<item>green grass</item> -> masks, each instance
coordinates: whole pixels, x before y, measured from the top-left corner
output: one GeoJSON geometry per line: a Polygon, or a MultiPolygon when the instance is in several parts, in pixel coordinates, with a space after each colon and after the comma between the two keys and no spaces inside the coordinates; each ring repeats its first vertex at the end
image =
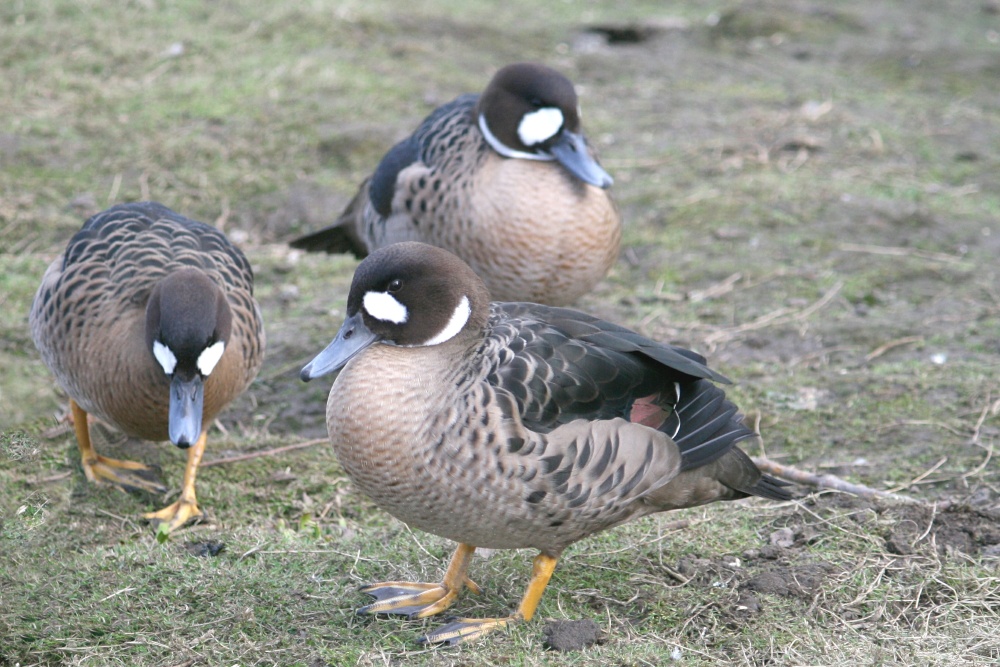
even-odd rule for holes
{"type": "MultiPolygon", "coordinates": [[[[997,284],[1000,143],[995,64],[1000,54],[987,5],[955,9],[938,3],[796,3],[779,0],[737,4],[586,1],[490,5],[469,2],[259,3],[250,2],[17,0],[0,5],[0,570],[0,666],[12,665],[736,665],[987,665],[1000,660],[996,560],[999,470],[991,455],[998,438],[1000,299],[997,284]],[[67,400],[33,349],[26,317],[41,275],[86,216],[114,202],[150,198],[224,228],[251,256],[268,331],[268,360],[250,391],[226,411],[210,439],[207,460],[238,456],[322,437],[327,382],[300,384],[297,369],[330,340],[341,319],[354,260],[292,254],[283,241],[332,220],[387,149],[439,103],[480,88],[499,65],[517,60],[543,60],[566,72],[580,88],[585,128],[616,181],[614,191],[626,221],[624,258],[580,307],[662,339],[698,349],[734,381],[730,396],[761,425],[763,445],[748,444],[749,453],[884,490],[897,487],[925,504],[901,508],[827,492],[793,504],[737,503],[649,518],[585,540],[567,551],[533,622],[457,650],[423,649],[414,639],[438,621],[358,618],[359,584],[387,578],[440,578],[452,546],[437,537],[412,532],[356,493],[326,444],[201,469],[197,494],[210,519],[160,542],[139,516],[168,500],[92,487],[83,480],[72,432],[58,421],[67,400]],[[545,651],[543,627],[550,620],[592,619],[604,632],[604,643],[570,654],[545,651]],[[647,23],[662,29],[646,42],[610,47],[582,34],[587,25],[647,23]],[[808,589],[778,592],[754,589],[768,573],[811,581],[808,589]],[[200,557],[188,547],[210,541],[225,545],[219,556],[200,557]],[[772,546],[773,532],[792,529],[792,547],[772,546]],[[804,111],[825,101],[831,106],[817,117],[804,111]]],[[[501,552],[473,563],[483,596],[464,595],[452,612],[480,616],[504,614],[521,598],[533,553],[501,552]]],[[[178,488],[185,458],[169,445],[109,442],[101,446],[162,467],[167,486],[178,488]]]]}

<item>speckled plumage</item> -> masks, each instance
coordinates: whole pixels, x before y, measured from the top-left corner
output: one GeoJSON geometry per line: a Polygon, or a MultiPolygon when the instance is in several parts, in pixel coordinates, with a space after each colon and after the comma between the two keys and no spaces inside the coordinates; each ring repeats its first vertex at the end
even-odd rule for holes
{"type": "MultiPolygon", "coordinates": [[[[147,303],[159,283],[182,269],[197,268],[210,282],[208,298],[215,298],[211,292],[220,289],[232,315],[228,340],[220,360],[203,382],[204,402],[202,421],[206,428],[226,405],[247,388],[262,364],[265,342],[260,311],[253,297],[253,275],[247,259],[221,232],[205,224],[185,218],[159,204],[148,202],[115,206],[90,218],[70,241],[64,253],[50,265],[37,292],[29,318],[34,341],[61,386],[84,411],[94,414],[132,436],[155,441],[168,439],[171,379],[154,357],[147,331],[147,303]]],[[[166,321],[164,328],[179,323],[166,321]]]]}
{"type": "MultiPolygon", "coordinates": [[[[385,510],[414,527],[461,542],[489,548],[533,548],[556,557],[569,543],[644,514],[771,490],[734,445],[753,434],[736,419],[736,409],[706,377],[717,377],[693,359],[680,355],[695,376],[656,362],[642,352],[615,352],[570,336],[547,316],[560,315],[572,323],[573,313],[520,304],[493,304],[485,339],[421,348],[375,345],[350,363],[337,379],[328,401],[328,428],[340,461],[361,489],[385,510]],[[700,476],[679,477],[685,469],[711,475],[720,459],[738,473],[749,473],[723,484],[709,484],[708,493],[676,493],[671,486],[700,476]],[[667,414],[660,430],[627,421],[636,400],[649,395],[658,395],[657,405],[667,414]]],[[[613,337],[617,332],[597,329],[595,333],[613,337]]]]}
{"type": "MultiPolygon", "coordinates": [[[[326,419],[332,443],[347,473],[379,506],[410,525],[473,547],[534,549],[553,560],[573,541],[654,512],[755,495],[775,499],[789,498],[779,482],[763,474],[735,444],[753,435],[715,382],[726,382],[694,352],[654,342],[626,329],[576,311],[525,303],[493,303],[477,276],[448,253],[420,244],[402,244],[374,253],[359,267],[348,303],[348,319],[331,350],[344,338],[367,340],[369,330],[375,338],[347,361],[330,391],[326,419]],[[406,307],[407,319],[401,324],[382,322],[364,310],[362,295],[385,290],[406,307]],[[422,345],[419,339],[441,330],[463,296],[473,304],[463,330],[442,344],[422,345]],[[406,329],[427,331],[414,340],[406,329]]],[[[325,352],[302,372],[308,380],[317,368],[330,371],[325,352]]]]}
{"type": "MultiPolygon", "coordinates": [[[[495,99],[489,92],[498,86],[493,81],[483,96],[465,95],[437,109],[410,136],[391,149],[334,225],[291,242],[294,247],[331,252],[352,252],[362,258],[375,249],[400,241],[420,241],[450,250],[471,266],[484,280],[495,299],[568,304],[589,291],[606,274],[617,258],[621,232],[619,214],[607,190],[586,182],[549,156],[546,161],[501,156],[486,140],[478,124],[484,98],[495,99]]],[[[493,129],[500,141],[516,142],[517,123],[531,107],[512,93],[509,97],[523,104],[493,115],[507,130],[493,129]]],[[[535,65],[518,65],[534,76],[544,76],[567,87],[562,106],[572,106],[573,132],[577,131],[576,100],[570,82],[552,70],[535,65]]],[[[532,155],[548,155],[539,146],[532,155]]]]}

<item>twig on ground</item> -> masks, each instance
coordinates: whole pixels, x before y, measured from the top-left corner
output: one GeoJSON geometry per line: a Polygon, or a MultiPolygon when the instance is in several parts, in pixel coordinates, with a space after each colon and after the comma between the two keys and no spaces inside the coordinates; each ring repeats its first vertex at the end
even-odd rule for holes
{"type": "Polygon", "coordinates": [[[915,343],[922,343],[925,339],[921,336],[909,336],[888,341],[865,356],[865,361],[869,362],[883,355],[894,348],[915,343]]]}
{"type": "Polygon", "coordinates": [[[229,436],[229,431],[222,423],[217,417],[214,422],[214,426],[225,436],[229,436]]]}
{"type": "Polygon", "coordinates": [[[788,362],[788,367],[794,367],[804,363],[808,363],[813,361],[836,353],[849,352],[855,349],[856,346],[850,345],[842,345],[828,347],[796,357],[791,358],[788,362]]]}
{"type": "Polygon", "coordinates": [[[121,594],[137,590],[136,587],[127,587],[118,590],[105,597],[97,602],[103,602],[115,597],[121,594]]]}
{"type": "MultiPolygon", "coordinates": [[[[973,433],[970,439],[970,444],[980,447],[985,447],[980,441],[981,429],[988,416],[997,415],[1000,410],[1000,399],[991,402],[992,398],[988,398],[973,428],[973,433]]],[[[985,445],[986,455],[981,463],[974,469],[961,475],[962,480],[978,475],[983,470],[992,458],[994,450],[994,444],[992,438],[989,443],[985,445]]]]}
{"type": "Polygon", "coordinates": [[[72,426],[67,422],[61,421],[55,425],[42,431],[40,435],[43,439],[52,440],[72,431],[72,426]]]}
{"type": "Polygon", "coordinates": [[[991,399],[987,398],[987,403],[982,410],[973,429],[973,434],[971,438],[970,443],[981,447],[980,438],[981,429],[987,417],[991,415],[996,416],[1000,411],[1000,399],[990,403],[991,399]]]}
{"type": "Polygon", "coordinates": [[[946,423],[932,420],[899,420],[895,422],[881,425],[876,427],[876,431],[880,432],[900,426],[929,426],[943,429],[957,436],[961,436],[965,435],[962,431],[946,423]]]}
{"type": "Polygon", "coordinates": [[[994,447],[992,441],[987,446],[987,453],[983,460],[977,467],[970,471],[960,476],[963,480],[977,475],[984,470],[986,466],[990,461],[993,455],[994,447]]]}
{"type": "Polygon", "coordinates": [[[846,251],[891,256],[910,256],[930,260],[958,264],[968,261],[964,257],[943,253],[928,251],[905,247],[881,246],[845,243],[840,245],[840,249],[846,251]]]}
{"type": "Polygon", "coordinates": [[[771,326],[805,320],[813,314],[827,305],[840,291],[844,285],[844,281],[840,280],[816,301],[810,305],[798,311],[793,311],[787,308],[780,308],[755,320],[733,328],[718,331],[708,336],[705,340],[710,349],[714,348],[718,343],[734,339],[743,333],[771,326]]]}
{"type": "Polygon", "coordinates": [[[212,460],[201,464],[202,468],[253,459],[261,457],[278,455],[286,452],[306,448],[329,441],[326,437],[312,440],[282,447],[254,452],[242,455],[212,460]]]}
{"type": "Polygon", "coordinates": [[[685,529],[698,524],[703,523],[705,519],[696,520],[684,519],[669,522],[659,527],[660,536],[653,539],[640,541],[635,543],[631,543],[622,548],[608,551],[592,552],[581,554],[588,557],[601,557],[634,550],[638,547],[651,545],[672,537],[674,532],[685,529]]]}
{"type": "Polygon", "coordinates": [[[754,457],[753,461],[762,471],[780,478],[801,484],[851,493],[867,499],[886,499],[915,504],[921,504],[924,502],[917,499],[891,492],[883,491],[863,485],[851,483],[833,475],[827,474],[819,475],[801,470],[766,459],[754,457]]]}
{"type": "Polygon", "coordinates": [[[919,483],[943,465],[948,460],[947,456],[940,458],[935,464],[920,475],[906,483],[895,487],[887,491],[886,493],[895,493],[910,487],[919,483]]]}
{"type": "Polygon", "coordinates": [[[761,453],[763,459],[768,459],[763,437],[760,430],[760,426],[762,419],[762,412],[758,410],[755,415],[753,427],[752,429],[757,438],[761,453]]]}
{"type": "Polygon", "coordinates": [[[99,508],[97,508],[96,511],[97,512],[118,520],[121,526],[129,525],[133,529],[137,530],[139,527],[136,523],[129,518],[115,514],[99,508]]]}
{"type": "Polygon", "coordinates": [[[735,284],[743,278],[742,273],[737,272],[732,274],[723,280],[702,290],[695,290],[688,293],[688,299],[692,302],[698,302],[718,297],[733,291],[735,284]]]}
{"type": "Polygon", "coordinates": [[[53,475],[37,479],[31,484],[36,485],[40,485],[60,481],[71,476],[73,471],[66,471],[53,475]]]}
{"type": "Polygon", "coordinates": [[[706,337],[705,342],[709,345],[714,347],[717,343],[734,339],[741,334],[746,332],[764,328],[771,325],[784,323],[790,320],[789,313],[795,312],[788,308],[782,307],[764,315],[750,322],[745,323],[736,327],[720,330],[713,333],[706,337]]]}

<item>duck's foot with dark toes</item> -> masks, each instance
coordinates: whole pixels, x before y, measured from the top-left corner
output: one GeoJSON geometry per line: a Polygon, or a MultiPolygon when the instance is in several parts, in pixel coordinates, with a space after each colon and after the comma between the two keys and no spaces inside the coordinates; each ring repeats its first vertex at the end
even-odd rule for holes
{"type": "Polygon", "coordinates": [[[480,588],[465,575],[476,547],[471,545],[459,544],[454,553],[442,583],[420,583],[401,581],[393,581],[374,584],[363,587],[361,591],[372,596],[376,601],[357,610],[358,614],[381,614],[402,615],[412,618],[425,618],[442,612],[454,603],[462,589],[467,587],[475,593],[480,593],[480,588]]]}
{"type": "MultiPolygon", "coordinates": [[[[381,614],[402,615],[412,619],[428,617],[442,612],[453,604],[461,590],[462,586],[452,588],[442,583],[422,583],[394,581],[364,586],[359,590],[374,597],[376,601],[357,610],[357,614],[381,614]]],[[[463,584],[476,593],[480,592],[479,587],[467,578],[463,584]]]]}
{"type": "Polygon", "coordinates": [[[84,472],[88,480],[95,483],[108,483],[116,486],[126,491],[143,491],[156,494],[166,493],[167,488],[159,482],[159,470],[137,462],[114,459],[95,454],[81,461],[84,472]]]}
{"type": "Polygon", "coordinates": [[[510,624],[522,620],[518,615],[508,617],[479,619],[469,618],[451,618],[448,623],[422,636],[418,641],[425,644],[445,644],[451,646],[477,639],[488,633],[498,629],[506,629],[510,624]]]}
{"type": "Polygon", "coordinates": [[[143,514],[144,518],[150,521],[154,526],[158,527],[162,524],[167,524],[165,531],[169,532],[181,527],[189,522],[202,518],[204,514],[198,507],[196,501],[183,498],[160,510],[143,514]]]}

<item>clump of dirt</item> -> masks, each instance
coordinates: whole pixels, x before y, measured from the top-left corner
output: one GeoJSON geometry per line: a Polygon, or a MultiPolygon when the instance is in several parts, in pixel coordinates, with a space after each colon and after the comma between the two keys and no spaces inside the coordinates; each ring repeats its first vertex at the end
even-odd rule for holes
{"type": "Polygon", "coordinates": [[[758,598],[748,591],[741,591],[740,595],[733,611],[733,615],[737,618],[748,618],[762,612],[762,606],[758,598]]]}
{"type": "Polygon", "coordinates": [[[207,540],[209,541],[190,542],[185,545],[185,549],[193,556],[202,558],[218,556],[225,548],[225,543],[215,540],[207,540]]]}
{"type": "Polygon", "coordinates": [[[808,563],[794,566],[776,565],[751,577],[740,586],[741,592],[750,591],[793,598],[812,599],[818,591],[823,581],[832,570],[833,566],[827,563],[808,563]]]}
{"type": "Polygon", "coordinates": [[[544,643],[547,648],[557,651],[572,651],[582,649],[602,641],[602,634],[598,625],[589,619],[584,619],[573,621],[553,621],[548,623],[543,630],[545,638],[544,643]]]}
{"type": "Polygon", "coordinates": [[[905,556],[914,554],[926,549],[934,549],[941,555],[955,551],[974,557],[985,551],[991,554],[1000,543],[1000,512],[959,506],[940,512],[929,506],[901,506],[886,510],[882,516],[895,521],[885,536],[887,550],[892,553],[905,556]]]}
{"type": "Polygon", "coordinates": [[[740,627],[762,612],[766,604],[762,599],[762,595],[773,595],[808,602],[814,599],[827,578],[835,573],[837,567],[833,564],[812,560],[801,547],[806,543],[793,547],[798,541],[794,536],[799,531],[780,529],[775,539],[782,542],[793,539],[787,547],[770,544],[758,549],[749,549],[739,558],[732,556],[717,558],[690,557],[681,559],[677,567],[679,573],[688,578],[689,585],[727,589],[733,592],[722,612],[730,627],[740,627]]]}
{"type": "MultiPolygon", "coordinates": [[[[847,511],[844,517],[861,524],[876,520],[885,527],[883,533],[887,552],[906,557],[931,549],[942,555],[957,551],[968,556],[989,555],[1000,550],[1000,510],[988,492],[978,492],[959,502],[955,502],[943,508],[921,504],[906,505],[882,504],[847,494],[828,494],[805,502],[819,510],[847,511]]],[[[787,527],[795,531],[800,529],[808,533],[813,529],[798,527],[796,516],[787,527]]],[[[762,557],[764,549],[759,549],[762,557]]]]}
{"type": "Polygon", "coordinates": [[[740,581],[742,564],[739,558],[732,556],[713,558],[689,557],[681,558],[676,567],[677,572],[687,579],[689,583],[694,585],[731,588],[740,581]]]}
{"type": "Polygon", "coordinates": [[[696,585],[731,588],[736,588],[742,593],[737,607],[745,607],[744,611],[759,611],[759,601],[750,592],[811,599],[824,579],[833,569],[832,564],[817,562],[795,563],[789,558],[779,558],[783,556],[795,556],[795,551],[769,544],[765,549],[745,552],[744,557],[749,557],[747,564],[732,556],[718,559],[694,558],[683,558],[678,565],[678,571],[696,585]],[[763,571],[756,571],[752,561],[757,558],[770,562],[763,571]]]}
{"type": "MultiPolygon", "coordinates": [[[[941,556],[956,551],[969,556],[987,556],[1000,552],[1000,511],[988,493],[976,493],[960,503],[954,502],[944,508],[921,504],[906,505],[881,503],[846,494],[830,494],[804,500],[805,504],[825,513],[832,511],[846,519],[862,525],[876,521],[882,526],[886,549],[889,553],[902,556],[914,555],[932,548],[941,556]]],[[[822,533],[815,528],[803,523],[801,514],[785,518],[769,536],[769,544],[762,547],[749,549],[742,554],[747,559],[773,560],[788,556],[795,550],[815,541],[822,533]]]]}

